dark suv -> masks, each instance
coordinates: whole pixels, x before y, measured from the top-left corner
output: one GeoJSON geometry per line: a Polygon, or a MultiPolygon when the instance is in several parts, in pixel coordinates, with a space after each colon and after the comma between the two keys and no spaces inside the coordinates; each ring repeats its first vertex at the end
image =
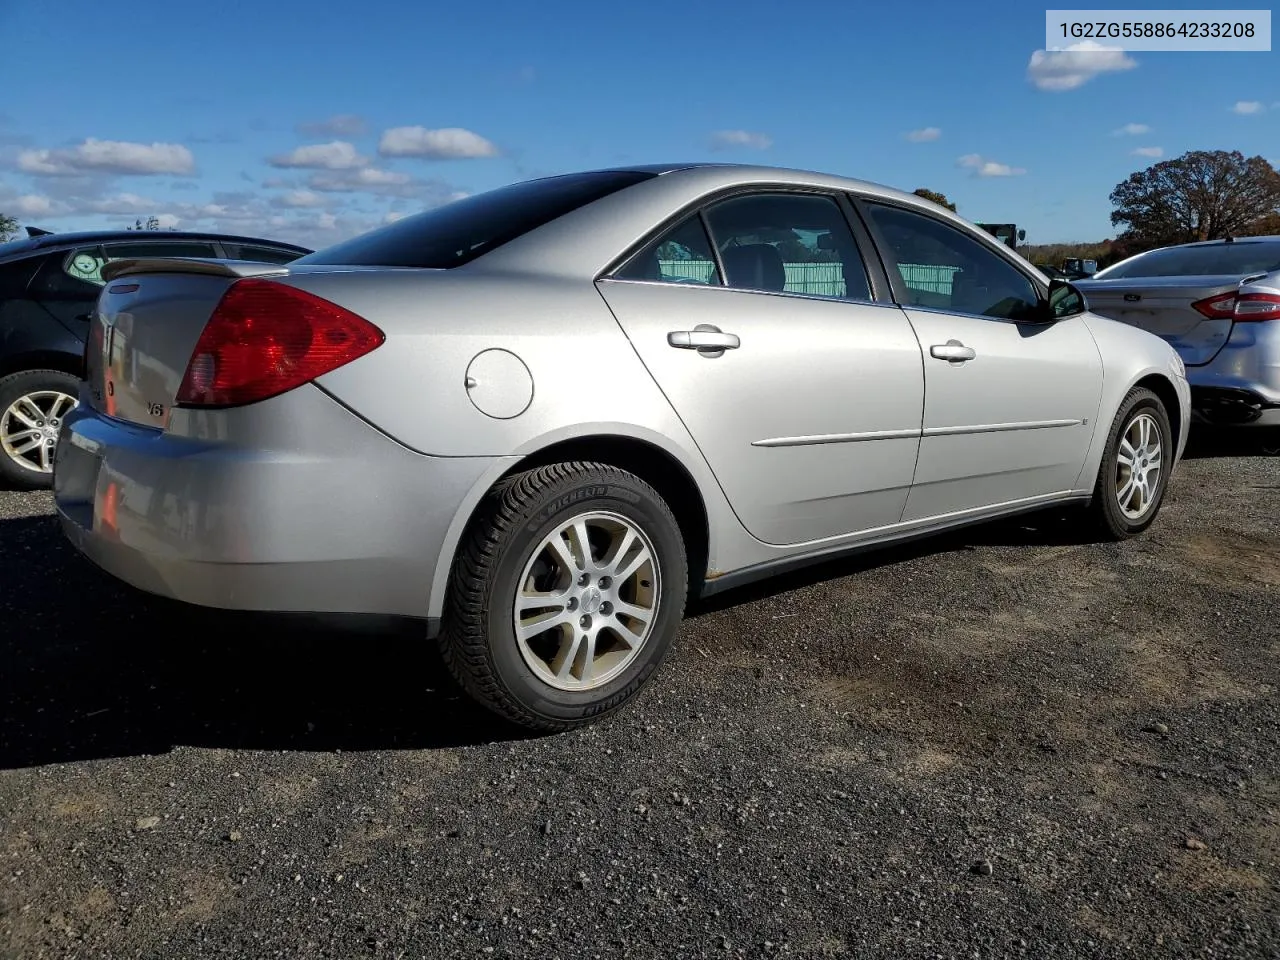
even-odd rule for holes
{"type": "Polygon", "coordinates": [[[58,234],[43,233],[0,244],[0,486],[47,487],[50,483],[52,457],[62,417],[76,402],[89,316],[102,286],[101,269],[106,262],[124,258],[155,257],[230,259],[285,264],[312,251],[302,247],[261,239],[203,233],[164,231],[106,231],[58,234]]]}

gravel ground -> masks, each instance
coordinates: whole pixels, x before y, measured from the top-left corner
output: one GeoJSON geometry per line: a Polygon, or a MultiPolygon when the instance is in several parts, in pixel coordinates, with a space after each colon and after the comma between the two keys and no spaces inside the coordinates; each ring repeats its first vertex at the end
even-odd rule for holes
{"type": "Polygon", "coordinates": [[[527,739],[460,700],[428,644],[408,635],[352,635],[174,606],[112,584],[62,546],[46,494],[0,494],[0,956],[17,957],[630,957],[1274,957],[1280,954],[1280,630],[1280,459],[1236,442],[1199,450],[1175,479],[1161,519],[1147,536],[1118,546],[1079,542],[1076,524],[1055,517],[995,525],[871,558],[829,565],[707,603],[692,613],[660,678],[626,713],[583,732],[527,739]]]}

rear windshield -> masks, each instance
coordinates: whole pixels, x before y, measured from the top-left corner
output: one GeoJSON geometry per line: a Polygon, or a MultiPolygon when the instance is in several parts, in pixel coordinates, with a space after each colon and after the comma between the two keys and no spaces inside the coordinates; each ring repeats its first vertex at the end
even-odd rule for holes
{"type": "Polygon", "coordinates": [[[645,171],[607,171],[554,177],[518,183],[466,198],[405,218],[352,239],[298,259],[298,264],[440,268],[456,268],[534,229],[605,196],[655,176],[645,171]]]}
{"type": "Polygon", "coordinates": [[[1245,275],[1280,270],[1280,241],[1242,241],[1221,244],[1167,248],[1139,255],[1096,274],[1096,279],[1142,278],[1147,277],[1245,275]]]}

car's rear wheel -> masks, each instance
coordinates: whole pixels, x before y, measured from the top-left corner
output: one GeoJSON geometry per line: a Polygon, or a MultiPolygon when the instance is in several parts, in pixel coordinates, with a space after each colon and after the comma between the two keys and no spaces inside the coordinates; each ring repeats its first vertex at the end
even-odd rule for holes
{"type": "Polygon", "coordinates": [[[1091,508],[1100,531],[1110,539],[1125,539],[1143,532],[1154,522],[1162,504],[1175,451],[1167,411],[1159,397],[1147,388],[1135,388],[1126,396],[1113,422],[1097,479],[1091,508]]]}
{"type": "Polygon", "coordinates": [[[53,459],[58,435],[64,417],[77,403],[78,382],[74,376],[55,370],[20,371],[0,379],[0,483],[26,489],[49,488],[52,484],[53,459]]]}
{"type": "Polygon", "coordinates": [[[634,475],[604,464],[576,462],[545,466],[508,478],[491,492],[474,521],[455,563],[441,633],[441,651],[453,675],[475,699],[515,723],[541,731],[563,730],[599,719],[632,699],[655,672],[669,648],[682,618],[687,589],[687,561],[680,529],[670,509],[654,489],[634,475]]]}

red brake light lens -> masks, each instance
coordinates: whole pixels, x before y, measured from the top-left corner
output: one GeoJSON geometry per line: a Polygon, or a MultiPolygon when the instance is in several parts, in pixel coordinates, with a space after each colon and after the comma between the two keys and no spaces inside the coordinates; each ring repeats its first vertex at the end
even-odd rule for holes
{"type": "Polygon", "coordinates": [[[1194,302],[1190,305],[1208,319],[1233,319],[1235,315],[1236,294],[1233,292],[1217,295],[1194,302]]]}
{"type": "Polygon", "coordinates": [[[274,281],[250,278],[237,281],[227,289],[206,325],[192,354],[176,399],[181,406],[222,407],[249,404],[280,395],[332,371],[376,349],[386,340],[383,332],[363,318],[331,302],[301,290],[274,281]]]}
{"type": "Polygon", "coordinates": [[[1273,320],[1280,320],[1280,296],[1272,294],[1256,293],[1241,294],[1236,301],[1234,311],[1234,319],[1238,322],[1251,322],[1273,320]]]}

